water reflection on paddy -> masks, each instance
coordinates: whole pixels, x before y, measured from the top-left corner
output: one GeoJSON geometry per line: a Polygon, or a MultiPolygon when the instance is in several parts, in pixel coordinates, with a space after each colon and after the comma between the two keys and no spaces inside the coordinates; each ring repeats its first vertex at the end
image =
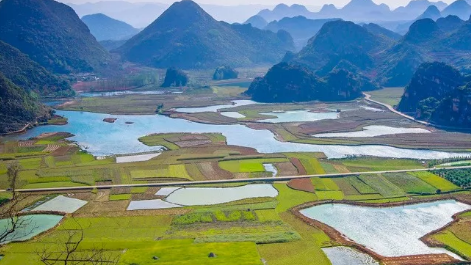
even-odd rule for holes
{"type": "Polygon", "coordinates": [[[300,122],[310,122],[324,120],[330,120],[339,118],[339,113],[335,112],[312,112],[305,110],[296,110],[298,111],[275,112],[259,113],[263,115],[275,116],[278,118],[260,120],[259,122],[266,123],[279,123],[300,122]]]}
{"type": "Polygon", "coordinates": [[[324,248],[322,249],[329,259],[333,265],[378,265],[380,264],[370,256],[366,254],[360,252],[354,249],[346,247],[332,247],[328,248],[324,248]]]}
{"type": "Polygon", "coordinates": [[[347,132],[337,133],[331,133],[317,134],[312,136],[319,138],[362,138],[382,136],[386,135],[407,134],[419,134],[432,133],[426,129],[418,128],[401,128],[385,126],[373,126],[375,125],[364,127],[362,131],[347,132]]]}
{"type": "Polygon", "coordinates": [[[457,213],[471,209],[470,205],[465,204],[451,200],[396,207],[384,208],[363,207],[341,204],[326,204],[312,207],[301,211],[302,214],[312,219],[317,220],[334,228],[352,240],[369,248],[379,254],[388,257],[392,257],[425,254],[444,253],[457,256],[446,250],[438,248],[431,248],[421,241],[419,239],[428,233],[443,227],[453,220],[452,216],[457,213]]]}
{"type": "MultiPolygon", "coordinates": [[[[62,220],[63,216],[58,215],[40,214],[35,215],[27,215],[19,217],[22,221],[23,225],[15,230],[13,233],[8,235],[2,243],[7,243],[15,241],[23,241],[28,240],[54,227],[62,220]]],[[[11,225],[11,221],[8,219],[0,219],[0,234],[7,230],[11,225]]]]}
{"type": "Polygon", "coordinates": [[[238,187],[216,188],[181,188],[171,193],[165,200],[170,203],[187,206],[204,205],[213,205],[231,202],[251,198],[271,197],[275,197],[278,195],[278,191],[271,185],[267,184],[254,184],[252,185],[247,185],[238,187]]]}
{"type": "Polygon", "coordinates": [[[217,112],[218,110],[225,109],[234,108],[236,107],[249,105],[258,104],[260,104],[256,102],[251,100],[235,100],[231,102],[234,104],[220,105],[216,105],[204,107],[184,108],[176,108],[175,110],[176,112],[185,113],[192,113],[213,112],[217,112]]]}

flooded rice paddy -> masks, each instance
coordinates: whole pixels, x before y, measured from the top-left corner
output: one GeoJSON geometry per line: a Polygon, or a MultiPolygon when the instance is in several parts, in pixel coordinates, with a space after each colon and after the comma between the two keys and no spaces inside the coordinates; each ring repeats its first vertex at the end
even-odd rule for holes
{"type": "Polygon", "coordinates": [[[116,157],[116,163],[123,163],[136,162],[140,162],[147,161],[159,156],[162,153],[156,153],[152,154],[135,155],[131,156],[124,156],[116,157]]]}
{"type": "Polygon", "coordinates": [[[132,201],[126,210],[150,210],[174,208],[185,206],[197,206],[221,204],[246,199],[268,197],[275,197],[278,195],[278,191],[270,184],[252,184],[238,187],[212,188],[200,187],[189,188],[175,187],[162,188],[155,194],[158,196],[167,196],[164,200],[160,199],[152,200],[132,201]]]}
{"type": "Polygon", "coordinates": [[[329,259],[333,265],[379,265],[379,263],[370,256],[348,247],[331,247],[329,248],[324,248],[322,249],[329,259]]]}
{"type": "Polygon", "coordinates": [[[266,184],[254,184],[252,185],[247,185],[238,187],[218,188],[182,188],[175,191],[166,198],[166,201],[175,204],[187,206],[204,205],[213,205],[226,203],[251,198],[274,197],[278,196],[278,192],[272,185],[266,184]]]}
{"type": "Polygon", "coordinates": [[[261,104],[251,100],[236,100],[232,101],[232,104],[222,105],[216,105],[204,107],[186,108],[176,108],[175,110],[176,112],[185,113],[193,113],[214,112],[218,112],[219,110],[226,109],[234,108],[236,107],[250,105],[259,104],[261,104]]]}
{"type": "Polygon", "coordinates": [[[393,257],[424,254],[446,253],[455,257],[457,256],[445,249],[435,248],[431,248],[421,241],[420,238],[433,231],[443,227],[453,220],[452,216],[457,213],[471,209],[470,205],[465,204],[451,200],[396,207],[384,208],[363,207],[341,204],[326,204],[312,207],[301,211],[304,216],[324,223],[334,228],[350,239],[360,244],[365,246],[379,254],[388,257],[393,257]]]}
{"type": "MultiPolygon", "coordinates": [[[[62,220],[63,216],[58,215],[40,214],[35,215],[27,215],[19,217],[23,225],[15,230],[12,234],[8,235],[2,243],[7,243],[17,241],[25,241],[30,239],[54,227],[62,220]]],[[[2,219],[0,222],[0,234],[7,230],[11,225],[11,221],[8,219],[2,219]]]]}
{"type": "Polygon", "coordinates": [[[373,126],[364,127],[362,131],[349,132],[337,133],[329,133],[312,135],[317,138],[364,138],[382,136],[386,135],[409,134],[419,134],[432,133],[426,129],[418,128],[403,128],[384,126],[373,126]]]}
{"type": "Polygon", "coordinates": [[[265,119],[258,122],[264,123],[279,123],[302,122],[308,122],[324,120],[330,120],[339,118],[339,113],[335,112],[311,112],[307,110],[296,110],[298,111],[275,112],[259,113],[263,115],[275,116],[278,118],[269,119],[265,119]]]}
{"type": "Polygon", "coordinates": [[[60,195],[32,209],[31,211],[50,211],[54,212],[73,213],[82,207],[87,204],[87,201],[79,200],[80,199],[71,198],[60,195]]]}
{"type": "Polygon", "coordinates": [[[63,126],[51,125],[37,127],[23,134],[9,137],[15,139],[28,139],[44,133],[57,132],[68,132],[75,135],[69,139],[77,142],[80,146],[95,156],[102,156],[122,154],[132,154],[161,151],[162,146],[149,147],[138,141],[139,137],[155,133],[222,133],[227,139],[228,145],[240,146],[253,148],[262,153],[301,152],[323,152],[329,158],[340,158],[351,155],[363,155],[381,157],[423,159],[439,159],[470,155],[466,153],[454,153],[438,151],[394,148],[380,145],[362,145],[358,146],[336,145],[316,145],[278,141],[270,130],[255,130],[242,125],[213,125],[197,123],[181,119],[173,119],[166,116],[156,115],[112,115],[73,111],[57,111],[57,114],[68,118],[68,124],[63,126]],[[112,117],[119,119],[114,123],[104,123],[103,119],[112,117]],[[133,122],[133,124],[126,124],[126,122],[133,122]]]}
{"type": "Polygon", "coordinates": [[[266,172],[270,172],[272,173],[272,177],[276,177],[278,173],[278,171],[276,167],[272,164],[263,164],[263,166],[266,172]]]}
{"type": "Polygon", "coordinates": [[[239,119],[242,118],[246,118],[246,116],[237,112],[220,112],[220,114],[227,117],[239,119]]]}

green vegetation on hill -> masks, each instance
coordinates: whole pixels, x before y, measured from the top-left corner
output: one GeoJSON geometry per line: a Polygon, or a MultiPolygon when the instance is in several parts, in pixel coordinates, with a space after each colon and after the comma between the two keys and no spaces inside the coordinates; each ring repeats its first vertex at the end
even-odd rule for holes
{"type": "Polygon", "coordinates": [[[362,83],[352,74],[344,70],[340,70],[332,72],[326,78],[321,79],[316,76],[308,69],[302,66],[285,63],[281,63],[273,66],[263,78],[256,78],[252,83],[246,94],[252,97],[253,100],[264,102],[297,102],[319,100],[330,101],[355,99],[361,96],[362,83]]]}
{"type": "Polygon", "coordinates": [[[424,63],[419,68],[412,79],[410,83],[406,88],[403,96],[397,108],[404,112],[409,112],[414,113],[417,118],[425,120],[430,120],[437,124],[456,127],[471,127],[471,105],[470,101],[471,93],[471,83],[465,84],[468,78],[463,76],[459,71],[452,67],[443,63],[424,63]]]}
{"type": "Polygon", "coordinates": [[[10,45],[0,40],[0,71],[9,79],[18,86],[28,90],[29,91],[33,91],[43,96],[69,96],[74,94],[68,82],[57,77],[46,70],[46,69],[30,59],[29,57],[10,45]]]}
{"type": "Polygon", "coordinates": [[[195,3],[191,1],[181,1],[174,4],[150,25],[123,45],[117,50],[127,60],[155,67],[177,67],[185,69],[202,68],[211,68],[223,65],[245,66],[254,64],[273,63],[281,60],[286,51],[293,49],[293,43],[289,34],[277,34],[269,31],[265,31],[255,28],[250,25],[230,25],[224,22],[219,22],[214,19],[195,3]]]}
{"type": "MultiPolygon", "coordinates": [[[[426,103],[431,103],[427,101],[432,101],[432,97],[436,101],[440,101],[445,95],[458,87],[458,86],[463,85],[463,78],[459,71],[452,67],[443,63],[424,63],[419,68],[414,75],[408,86],[406,88],[403,96],[399,104],[398,109],[405,112],[416,112],[419,108],[426,112],[426,103]]],[[[425,118],[430,117],[431,113],[427,109],[427,112],[417,114],[418,117],[422,117],[426,114],[425,118]]]]}
{"type": "Polygon", "coordinates": [[[471,35],[471,23],[461,21],[456,18],[451,17],[438,23],[430,19],[422,19],[413,23],[405,36],[401,37],[379,26],[372,24],[362,26],[346,21],[339,21],[327,22],[321,29],[298,54],[293,54],[285,57],[284,61],[302,63],[321,76],[328,73],[333,69],[344,69],[367,77],[383,86],[390,87],[406,86],[421,63],[436,61],[448,63],[462,71],[469,71],[471,67],[470,43],[471,35]]]}
{"type": "Polygon", "coordinates": [[[78,18],[73,9],[66,5],[52,0],[4,0],[0,2],[0,39],[18,49],[49,70],[56,73],[85,72],[92,71],[97,68],[106,64],[109,57],[108,53],[104,50],[90,33],[86,25],[78,18]]]}
{"type": "Polygon", "coordinates": [[[321,29],[295,57],[294,61],[300,62],[308,65],[314,69],[320,69],[330,64],[332,70],[340,61],[347,61],[360,69],[365,70],[373,66],[372,54],[386,48],[389,42],[378,36],[374,35],[364,28],[351,22],[343,21],[342,20],[325,23],[321,29]]]}
{"type": "Polygon", "coordinates": [[[23,128],[28,123],[32,123],[38,119],[47,119],[51,114],[49,110],[41,105],[41,104],[26,91],[22,88],[14,84],[9,80],[0,72],[0,133],[5,133],[15,131],[23,128]]]}

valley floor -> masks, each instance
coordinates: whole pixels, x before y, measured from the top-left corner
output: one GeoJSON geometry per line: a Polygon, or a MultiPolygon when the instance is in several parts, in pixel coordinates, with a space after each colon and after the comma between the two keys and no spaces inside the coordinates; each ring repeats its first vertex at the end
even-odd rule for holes
{"type": "MultiPolygon", "coordinates": [[[[19,188],[28,190],[29,196],[18,205],[18,209],[33,209],[39,205],[56,200],[64,200],[59,195],[79,200],[85,205],[66,214],[56,227],[27,241],[10,243],[1,247],[2,264],[42,264],[40,258],[45,248],[59,253],[67,234],[82,230],[84,237],[76,255],[87,255],[100,246],[108,254],[117,257],[120,264],[290,264],[332,264],[322,249],[342,245],[365,251],[384,264],[410,264],[412,258],[418,264],[441,264],[454,259],[444,254],[402,258],[386,258],[339,236],[331,228],[302,218],[299,211],[318,203],[338,203],[352,205],[387,207],[428,202],[433,201],[454,200],[471,204],[471,173],[469,159],[464,157],[433,160],[365,157],[328,158],[324,153],[300,152],[261,153],[254,148],[228,145],[225,135],[218,133],[158,133],[139,136],[140,145],[157,150],[143,153],[96,157],[67,138],[71,137],[58,126],[53,128],[56,132],[29,139],[22,137],[3,139],[0,145],[0,189],[9,189],[7,169],[16,162],[21,166],[19,188]],[[83,190],[73,190],[69,187],[83,187],[83,190]],[[172,184],[173,188],[158,186],[172,184]],[[199,185],[186,185],[196,181],[199,185]],[[220,180],[226,183],[213,183],[220,180]]],[[[441,131],[403,118],[377,105],[372,105],[363,100],[345,103],[267,104],[238,105],[209,112],[178,112],[178,108],[191,108],[218,105],[231,105],[231,100],[244,100],[241,87],[214,86],[208,89],[185,91],[182,95],[176,93],[79,98],[63,109],[116,114],[155,114],[156,106],[163,104],[161,115],[196,121],[200,124],[217,124],[242,125],[257,130],[268,129],[282,142],[354,146],[369,144],[407,148],[418,148],[457,152],[471,150],[471,136],[465,133],[441,131]],[[358,132],[371,125],[423,130],[418,133],[396,134],[357,138],[346,137],[318,138],[311,136],[326,133],[358,132]],[[325,113],[335,118],[315,121],[309,119],[325,113]],[[223,112],[235,112],[245,117],[235,118],[223,116],[223,112]],[[263,119],[282,119],[280,123],[266,123],[263,119]]],[[[471,215],[465,211],[454,216],[455,221],[421,239],[429,245],[443,247],[464,259],[471,260],[471,240],[466,231],[471,231],[471,215]]],[[[1,194],[5,201],[11,194],[4,190],[1,194]]],[[[137,121],[130,116],[127,126],[137,121]]]]}

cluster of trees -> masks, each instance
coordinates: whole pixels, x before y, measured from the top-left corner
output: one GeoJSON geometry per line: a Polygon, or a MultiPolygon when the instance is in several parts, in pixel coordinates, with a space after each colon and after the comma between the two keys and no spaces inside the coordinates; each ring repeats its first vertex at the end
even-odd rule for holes
{"type": "Polygon", "coordinates": [[[446,179],[456,185],[462,188],[466,189],[471,188],[471,169],[455,169],[453,170],[436,170],[434,173],[446,179]]]}
{"type": "Polygon", "coordinates": [[[234,79],[238,78],[238,74],[239,74],[236,70],[228,66],[221,66],[216,69],[214,74],[213,75],[213,80],[221,80],[234,79]]]}
{"type": "Polygon", "coordinates": [[[168,69],[167,68],[165,79],[162,85],[162,87],[166,88],[169,87],[183,87],[187,85],[189,80],[188,76],[186,73],[179,69],[173,67],[168,69]]]}

